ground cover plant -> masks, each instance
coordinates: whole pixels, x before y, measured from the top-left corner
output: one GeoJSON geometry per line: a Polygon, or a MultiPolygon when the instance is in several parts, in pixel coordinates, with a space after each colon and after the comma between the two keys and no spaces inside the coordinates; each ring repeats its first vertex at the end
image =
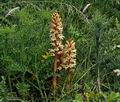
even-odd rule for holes
{"type": "Polygon", "coordinates": [[[120,100],[120,0],[1,0],[0,3],[0,102],[119,102],[120,100]]]}

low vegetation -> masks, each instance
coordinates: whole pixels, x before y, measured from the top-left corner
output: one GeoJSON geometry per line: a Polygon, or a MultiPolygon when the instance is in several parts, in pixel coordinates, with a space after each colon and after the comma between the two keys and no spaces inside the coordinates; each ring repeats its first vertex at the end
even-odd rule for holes
{"type": "Polygon", "coordinates": [[[0,102],[120,102],[120,0],[24,0],[1,0],[0,3],[0,102]]]}

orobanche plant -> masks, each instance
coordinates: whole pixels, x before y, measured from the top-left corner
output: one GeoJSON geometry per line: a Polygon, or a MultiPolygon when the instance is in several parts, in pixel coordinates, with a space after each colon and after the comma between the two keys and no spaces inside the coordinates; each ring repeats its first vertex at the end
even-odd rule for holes
{"type": "Polygon", "coordinates": [[[68,92],[71,88],[71,82],[73,70],[73,66],[74,68],[76,64],[76,53],[75,42],[71,39],[67,40],[65,46],[64,45],[62,42],[64,38],[63,33],[62,35],[63,27],[60,16],[57,11],[52,14],[52,18],[50,26],[50,34],[52,49],[50,49],[50,52],[54,59],[53,70],[54,75],[52,81],[52,87],[54,92],[56,92],[58,84],[57,78],[59,77],[55,76],[63,69],[65,69],[67,73],[66,89],[68,92]]]}

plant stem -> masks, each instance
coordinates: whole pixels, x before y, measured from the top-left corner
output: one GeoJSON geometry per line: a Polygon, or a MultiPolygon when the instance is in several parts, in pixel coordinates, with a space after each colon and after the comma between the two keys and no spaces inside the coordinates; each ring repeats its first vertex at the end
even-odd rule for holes
{"type": "Polygon", "coordinates": [[[72,70],[73,69],[69,68],[67,70],[67,78],[66,89],[68,93],[71,89],[71,84],[72,74],[72,70]]]}
{"type": "Polygon", "coordinates": [[[56,75],[57,69],[57,57],[56,55],[54,59],[54,63],[53,72],[54,74],[52,82],[53,86],[53,94],[55,98],[56,93],[57,83],[57,79],[56,75]]]}

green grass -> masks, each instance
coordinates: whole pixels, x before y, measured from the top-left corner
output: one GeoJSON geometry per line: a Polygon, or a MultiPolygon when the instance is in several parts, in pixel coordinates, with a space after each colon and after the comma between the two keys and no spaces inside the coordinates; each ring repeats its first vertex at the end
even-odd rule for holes
{"type": "Polygon", "coordinates": [[[0,102],[53,102],[51,101],[60,102],[83,102],[120,102],[120,78],[112,71],[120,68],[120,48],[115,46],[120,45],[120,4],[119,0],[55,0],[28,0],[24,1],[20,0],[6,0],[0,2],[0,102]],[[73,88],[69,93],[66,92],[64,84],[65,84],[65,72],[63,71],[60,73],[61,79],[59,91],[56,96],[56,98],[54,98],[50,89],[50,84],[49,80],[53,75],[52,71],[53,59],[52,57],[46,54],[49,50],[51,48],[49,34],[49,26],[52,14],[56,9],[61,16],[63,24],[64,29],[63,33],[66,38],[72,37],[76,43],[77,55],[77,65],[74,72],[72,84],[73,88]],[[16,10],[7,17],[5,16],[9,10],[16,7],[20,7],[20,10],[16,10]],[[83,15],[82,11],[83,9],[89,2],[91,5],[83,15]]]}

